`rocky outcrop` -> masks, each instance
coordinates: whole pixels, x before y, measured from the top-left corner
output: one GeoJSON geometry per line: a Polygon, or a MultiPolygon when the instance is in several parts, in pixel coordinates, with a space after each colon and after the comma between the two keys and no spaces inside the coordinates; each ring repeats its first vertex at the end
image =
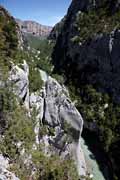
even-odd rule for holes
{"type": "MultiPolygon", "coordinates": [[[[103,137],[101,141],[104,142],[102,146],[107,152],[112,162],[113,170],[119,180],[120,178],[119,172],[120,170],[119,166],[120,162],[117,153],[120,152],[120,138],[116,139],[116,129],[120,127],[119,114],[117,118],[112,117],[114,110],[120,103],[120,57],[120,25],[119,21],[120,9],[120,0],[111,1],[113,0],[79,0],[73,0],[67,14],[62,30],[57,39],[53,54],[53,62],[55,66],[54,72],[64,74],[67,80],[66,83],[72,85],[76,88],[76,93],[82,100],[78,106],[83,116],[88,121],[84,124],[89,130],[93,130],[98,129],[99,132],[98,135],[101,140],[101,134],[103,137]],[[108,105],[107,109],[103,109],[99,116],[93,115],[96,110],[94,107],[98,106],[101,110],[101,103],[97,101],[93,103],[96,91],[103,96],[103,101],[106,94],[110,99],[106,102],[108,105]],[[105,144],[109,145],[108,144],[106,132],[111,131],[114,135],[114,140],[110,142],[108,150],[105,149],[105,144]],[[87,86],[93,88],[95,93],[89,99],[89,94],[87,91],[87,86]],[[103,120],[99,118],[103,111],[106,118],[103,120]],[[80,109],[83,104],[85,111],[80,109]],[[114,122],[116,122],[115,129],[113,127],[114,122]],[[112,111],[110,110],[112,103],[112,111]],[[89,119],[93,123],[89,123],[89,119]],[[106,126],[108,128],[106,131],[106,126]],[[90,116],[89,111],[91,114],[90,116]]],[[[108,133],[108,138],[112,138],[112,135],[108,133]]],[[[115,117],[117,114],[115,112],[115,117]]]]}
{"type": "Polygon", "coordinates": [[[55,129],[55,134],[53,138],[49,140],[50,144],[54,147],[61,156],[65,158],[66,156],[71,154],[72,152],[72,156],[75,158],[75,162],[77,163],[78,170],[80,175],[85,175],[86,168],[83,154],[80,145],[80,140],[83,124],[83,120],[81,116],[70,99],[67,90],[63,87],[55,80],[50,77],[49,76],[47,81],[46,81],[44,101],[44,110],[43,123],[50,125],[48,126],[50,127],[54,127],[55,129]]]}
{"type": "MultiPolygon", "coordinates": [[[[119,94],[120,88],[119,84],[120,78],[120,73],[119,69],[120,63],[120,50],[119,52],[120,44],[119,45],[120,37],[120,32],[118,26],[113,25],[111,32],[103,33],[98,33],[91,38],[91,32],[89,35],[89,22],[87,26],[87,29],[89,36],[84,43],[76,43],[71,40],[77,36],[81,38],[82,34],[81,35],[76,27],[76,18],[78,14],[82,12],[82,13],[86,14],[92,10],[97,14],[98,10],[103,8],[103,12],[105,6],[110,14],[108,15],[111,20],[115,16],[117,16],[116,13],[119,13],[119,1],[114,1],[114,3],[110,0],[106,1],[102,1],[96,0],[98,1],[83,0],[79,1],[77,0],[73,0],[66,17],[62,31],[57,40],[53,55],[53,62],[55,66],[55,71],[66,74],[68,79],[72,79],[76,86],[80,87],[81,85],[88,84],[92,84],[98,91],[110,93],[108,95],[112,96],[115,102],[120,102],[120,98],[119,94]]],[[[95,26],[96,30],[100,23],[101,22],[97,21],[95,26]]],[[[106,21],[104,25],[108,23],[106,21]]],[[[78,28],[84,28],[83,26],[78,28]]],[[[116,20],[113,21],[116,22],[116,20]]]]}
{"type": "Polygon", "coordinates": [[[59,155],[63,159],[69,158],[73,158],[78,169],[79,175],[86,175],[86,164],[84,159],[84,155],[81,148],[80,143],[81,134],[83,126],[83,120],[81,116],[70,99],[69,94],[66,88],[62,86],[54,79],[49,76],[42,70],[40,72],[43,82],[44,80],[44,85],[42,89],[38,92],[32,93],[29,96],[29,78],[28,80],[29,72],[28,64],[24,61],[21,68],[17,66],[13,66],[10,73],[9,80],[14,86],[13,90],[16,95],[21,99],[22,104],[24,104],[30,114],[35,107],[37,113],[36,116],[36,123],[35,130],[36,140],[36,144],[43,145],[43,152],[47,155],[59,155]],[[42,134],[45,127],[46,129],[46,134],[42,134]]]}
{"type": "MultiPolygon", "coordinates": [[[[4,132],[0,134],[0,140],[2,147],[0,150],[3,154],[0,155],[0,179],[5,180],[10,179],[15,180],[19,180],[11,171],[18,173],[12,169],[13,166],[18,164],[21,160],[19,168],[25,165],[26,171],[29,165],[30,167],[30,175],[33,174],[35,164],[32,160],[32,150],[39,150],[43,151],[46,156],[54,155],[58,155],[63,160],[72,158],[77,166],[78,171],[79,175],[86,175],[86,166],[83,153],[81,148],[80,143],[81,134],[83,126],[83,120],[81,116],[70,99],[69,94],[65,87],[61,85],[54,79],[50,77],[44,72],[38,70],[38,75],[42,75],[41,76],[44,82],[42,89],[35,92],[30,93],[29,90],[29,67],[26,61],[24,59],[22,63],[18,63],[17,58],[14,64],[12,60],[17,55],[12,53],[16,53],[18,49],[18,41],[20,38],[21,34],[17,25],[13,18],[8,14],[4,8],[0,7],[0,13],[4,16],[0,19],[2,19],[2,23],[0,23],[4,26],[0,29],[0,35],[2,31],[2,47],[3,53],[5,43],[8,36],[8,44],[5,48],[6,54],[4,53],[5,60],[9,62],[4,61],[2,65],[5,63],[5,67],[9,67],[5,69],[6,78],[0,83],[3,87],[3,96],[5,88],[5,84],[10,92],[6,95],[5,100],[5,112],[8,117],[3,120],[8,122],[7,126],[4,128],[4,132]],[[15,108],[12,109],[10,103],[6,104],[6,98],[8,102],[13,98],[13,107],[15,104],[15,108]],[[34,133],[32,134],[33,128],[36,136],[36,142],[34,137],[34,133]],[[20,132],[16,129],[21,127],[20,132]],[[11,48],[9,54],[6,52],[11,48]],[[24,133],[25,137],[21,137],[24,133]],[[27,139],[27,135],[31,137],[27,139]],[[13,95],[10,99],[8,97],[13,95]],[[20,111],[20,117],[18,111],[20,111]],[[26,141],[30,141],[32,139],[30,143],[26,141]],[[27,146],[29,150],[27,152],[27,146]],[[32,112],[34,114],[32,117],[32,112]],[[7,148],[7,144],[9,144],[7,148]],[[6,138],[8,141],[7,143],[6,138]]],[[[34,67],[34,60],[29,65],[34,67]]],[[[4,103],[0,105],[3,107],[4,103]]],[[[2,109],[0,113],[3,113],[2,109]]],[[[15,170],[17,167],[15,166],[15,170]]]]}
{"type": "Polygon", "coordinates": [[[0,179],[3,180],[19,180],[19,178],[18,178],[12,173],[8,170],[10,168],[9,159],[8,159],[4,157],[0,154],[0,179]]]}
{"type": "Polygon", "coordinates": [[[21,66],[23,67],[21,69],[19,66],[12,64],[12,68],[9,74],[9,81],[12,82],[13,86],[13,92],[21,99],[21,103],[24,104],[27,109],[29,109],[29,78],[28,80],[29,72],[29,68],[26,62],[25,60],[24,62],[21,66]]]}
{"type": "Polygon", "coordinates": [[[62,87],[57,81],[50,77],[45,74],[45,72],[41,71],[41,74],[45,84],[42,91],[41,92],[42,97],[31,94],[30,101],[31,106],[35,106],[35,104],[38,110],[39,108],[38,123],[36,129],[37,141],[35,142],[44,143],[45,147],[44,152],[47,154],[57,154],[61,156],[61,158],[67,158],[72,156],[74,158],[75,162],[77,165],[78,171],[80,175],[85,175],[86,173],[86,166],[83,153],[80,144],[80,140],[83,124],[83,120],[80,114],[77,110],[74,105],[69,98],[69,96],[68,92],[65,87],[62,87]],[[42,137],[38,136],[39,133],[41,133],[41,127],[39,127],[40,122],[41,122],[41,126],[46,126],[48,132],[42,137]],[[52,128],[52,133],[51,131],[52,128]]]}
{"type": "Polygon", "coordinates": [[[24,33],[32,34],[33,35],[43,37],[47,37],[51,31],[52,29],[52,27],[39,24],[39,23],[32,21],[24,21],[17,19],[16,18],[16,22],[17,22],[19,26],[21,31],[24,33]]]}

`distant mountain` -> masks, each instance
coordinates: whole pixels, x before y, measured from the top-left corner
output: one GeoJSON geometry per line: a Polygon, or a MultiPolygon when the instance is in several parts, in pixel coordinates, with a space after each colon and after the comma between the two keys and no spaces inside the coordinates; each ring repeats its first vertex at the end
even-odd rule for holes
{"type": "Polygon", "coordinates": [[[22,32],[32,34],[36,36],[45,37],[49,35],[52,29],[52,28],[53,27],[49,26],[42,25],[34,21],[28,21],[30,20],[26,21],[23,21],[19,19],[16,19],[16,21],[18,24],[22,32]]]}

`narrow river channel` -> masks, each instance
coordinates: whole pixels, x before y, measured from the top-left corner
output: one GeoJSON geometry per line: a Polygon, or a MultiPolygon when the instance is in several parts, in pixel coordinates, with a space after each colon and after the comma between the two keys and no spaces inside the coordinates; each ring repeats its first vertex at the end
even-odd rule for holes
{"type": "Polygon", "coordinates": [[[92,175],[93,173],[93,180],[113,180],[112,176],[112,172],[110,166],[109,160],[108,159],[103,151],[100,146],[99,141],[94,133],[88,132],[90,131],[84,132],[87,130],[84,130],[81,140],[81,146],[83,150],[85,157],[86,162],[88,170],[92,175]]]}

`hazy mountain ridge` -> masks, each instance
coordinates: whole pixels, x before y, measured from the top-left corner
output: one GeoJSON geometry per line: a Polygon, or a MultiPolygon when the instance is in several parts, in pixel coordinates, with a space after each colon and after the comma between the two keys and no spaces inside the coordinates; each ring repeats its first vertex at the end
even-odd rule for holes
{"type": "Polygon", "coordinates": [[[27,33],[35,35],[35,36],[46,37],[49,35],[52,29],[52,27],[50,26],[42,25],[34,21],[29,20],[23,21],[19,19],[16,19],[16,21],[18,24],[20,28],[20,29],[23,33],[27,33]]]}

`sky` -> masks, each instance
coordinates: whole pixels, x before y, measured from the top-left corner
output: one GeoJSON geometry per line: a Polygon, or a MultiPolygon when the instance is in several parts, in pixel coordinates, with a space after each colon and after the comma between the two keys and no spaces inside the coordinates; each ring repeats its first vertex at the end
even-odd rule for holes
{"type": "Polygon", "coordinates": [[[13,16],[22,20],[33,20],[38,22],[44,25],[48,25],[52,26],[54,25],[62,19],[67,12],[67,10],[72,0],[0,0],[0,5],[3,5],[13,16]]]}

